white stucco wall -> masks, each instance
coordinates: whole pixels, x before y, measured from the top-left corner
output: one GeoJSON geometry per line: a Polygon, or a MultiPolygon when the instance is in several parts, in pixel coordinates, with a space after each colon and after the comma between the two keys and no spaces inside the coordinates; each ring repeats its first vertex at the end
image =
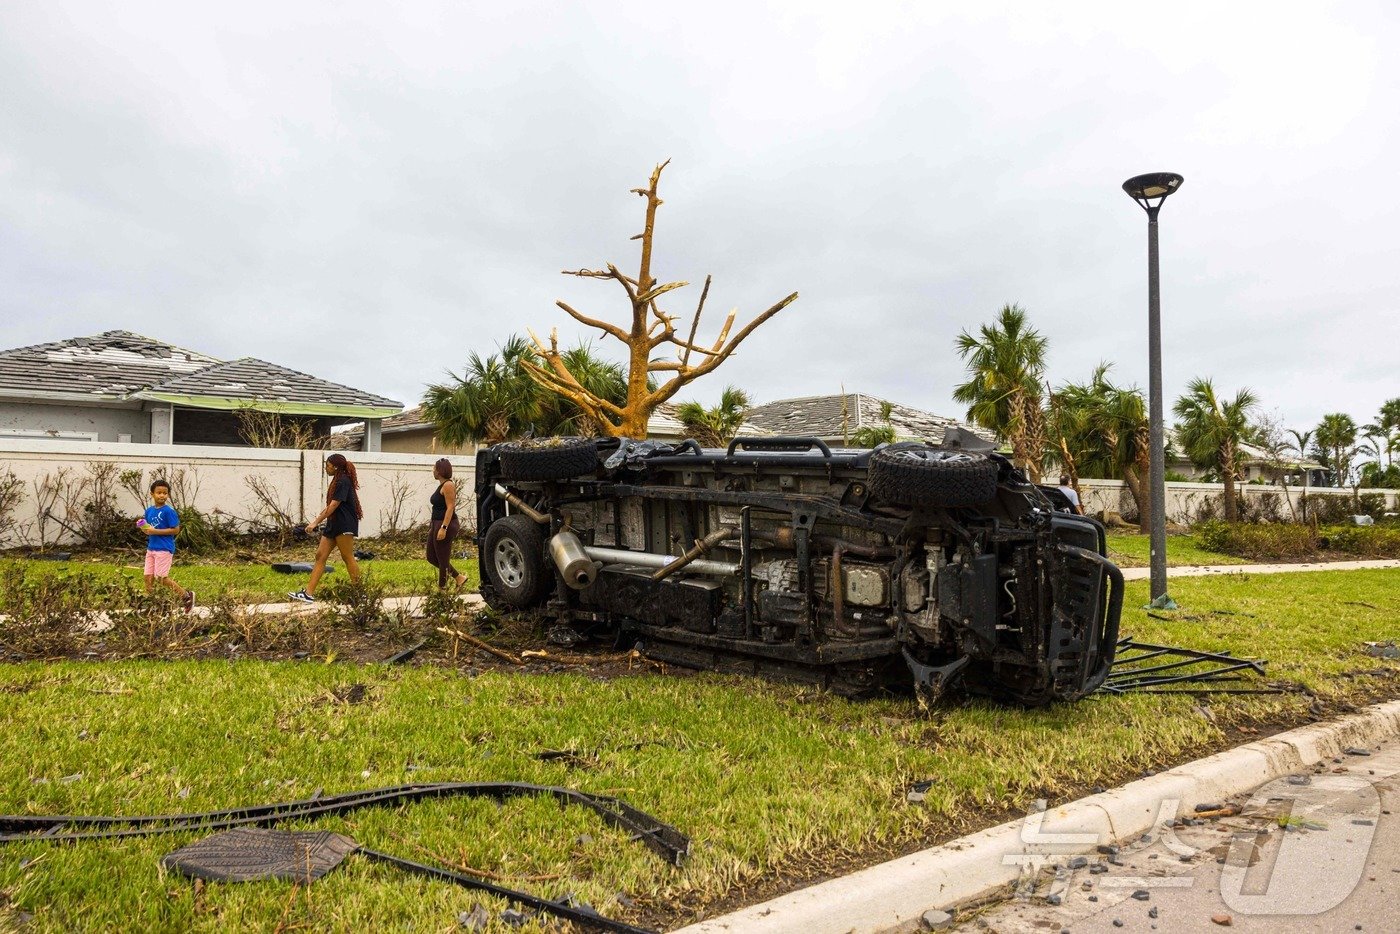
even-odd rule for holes
{"type": "MultiPolygon", "coordinates": [[[[140,470],[147,479],[153,471],[168,475],[184,469],[195,507],[208,514],[217,509],[233,517],[252,518],[259,508],[247,481],[249,477],[262,477],[275,492],[282,507],[301,521],[314,517],[323,504],[328,484],[323,465],[327,452],[200,446],[9,440],[0,437],[0,479],[11,472],[23,482],[24,497],[15,516],[22,533],[28,528],[27,542],[12,534],[0,540],[0,548],[32,544],[39,514],[35,486],[65,470],[68,484],[81,483],[95,463],[111,463],[120,471],[140,470]]],[[[430,510],[428,499],[436,485],[432,479],[433,455],[343,452],[357,467],[364,518],[360,526],[363,538],[378,535],[386,519],[395,486],[409,490],[400,519],[400,527],[427,520],[430,510]]],[[[458,514],[470,525],[473,517],[470,493],[474,485],[474,462],[466,460],[455,464],[455,478],[464,500],[458,514]]],[[[124,488],[117,493],[118,508],[137,516],[146,503],[135,501],[124,488]]],[[[74,542],[74,537],[50,524],[49,542],[74,542]]]]}
{"type": "MultiPolygon", "coordinates": [[[[1168,522],[1186,525],[1194,521],[1203,503],[1210,498],[1219,503],[1223,498],[1223,485],[1216,483],[1170,482],[1165,485],[1168,522]]],[[[1080,479],[1080,490],[1086,514],[1095,514],[1104,509],[1124,514],[1137,512],[1130,492],[1122,481],[1089,479],[1080,479]]],[[[1300,487],[1289,487],[1287,501],[1282,486],[1258,484],[1236,484],[1236,491],[1249,503],[1271,494],[1278,497],[1278,508],[1286,520],[1290,515],[1289,500],[1296,509],[1304,490],[1300,487]]],[[[1349,489],[1311,487],[1306,491],[1309,497],[1353,499],[1353,491],[1349,489]]],[[[1385,495],[1388,511],[1400,511],[1400,491],[1361,489],[1360,494],[1378,493],[1385,495]]]]}

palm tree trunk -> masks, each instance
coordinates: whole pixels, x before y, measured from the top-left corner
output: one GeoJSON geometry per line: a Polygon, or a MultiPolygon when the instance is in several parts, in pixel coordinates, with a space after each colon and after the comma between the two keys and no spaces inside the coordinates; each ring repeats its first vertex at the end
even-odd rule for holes
{"type": "Polygon", "coordinates": [[[1151,498],[1137,466],[1129,466],[1124,471],[1124,480],[1136,504],[1138,515],[1138,523],[1141,530],[1150,530],[1152,520],[1151,509],[1151,498]]]}
{"type": "Polygon", "coordinates": [[[1010,440],[1013,452],[1013,461],[1026,472],[1032,483],[1041,482],[1044,441],[1043,414],[1040,409],[1038,400],[1019,390],[1011,400],[1011,407],[1014,414],[1010,440]]]}
{"type": "Polygon", "coordinates": [[[1238,513],[1235,489],[1235,462],[1233,445],[1226,443],[1221,450],[1220,464],[1224,486],[1224,516],[1226,521],[1232,523],[1238,521],[1238,513]]]}
{"type": "Polygon", "coordinates": [[[494,445],[509,439],[510,432],[509,417],[502,412],[491,416],[486,419],[484,445],[489,446],[494,445]]]}

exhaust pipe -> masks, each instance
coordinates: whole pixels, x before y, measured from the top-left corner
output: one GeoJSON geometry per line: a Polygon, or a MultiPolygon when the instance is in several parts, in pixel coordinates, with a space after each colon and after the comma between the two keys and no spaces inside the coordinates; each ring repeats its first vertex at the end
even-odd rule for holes
{"type": "Polygon", "coordinates": [[[499,483],[495,483],[494,488],[495,493],[504,499],[533,521],[542,524],[547,524],[551,521],[549,516],[541,513],[532,507],[516,494],[499,483]]]}
{"type": "Polygon", "coordinates": [[[566,584],[572,589],[583,590],[592,584],[596,577],[599,567],[589,556],[576,534],[568,530],[564,530],[552,537],[549,544],[550,554],[566,584]]]}
{"type": "Polygon", "coordinates": [[[659,581],[692,564],[716,546],[726,541],[739,536],[739,530],[728,527],[721,527],[703,538],[696,541],[694,546],[686,552],[652,574],[652,581],[659,581]]]}
{"type": "MultiPolygon", "coordinates": [[[[585,546],[584,551],[588,557],[606,564],[619,564],[657,569],[666,568],[678,559],[674,556],[606,547],[585,546]]],[[[720,576],[734,576],[740,574],[740,566],[734,563],[703,559],[698,559],[687,563],[686,568],[693,573],[720,576]]]]}

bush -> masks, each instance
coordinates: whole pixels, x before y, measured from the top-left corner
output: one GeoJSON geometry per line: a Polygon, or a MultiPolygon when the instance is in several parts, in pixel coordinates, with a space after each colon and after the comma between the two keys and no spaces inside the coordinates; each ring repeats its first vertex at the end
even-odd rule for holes
{"type": "Polygon", "coordinates": [[[1323,551],[1359,557],[1383,557],[1400,558],[1400,527],[1386,526],[1336,526],[1315,530],[1307,524],[1289,523],[1258,525],[1212,521],[1196,527],[1197,540],[1205,550],[1256,560],[1275,560],[1292,561],[1314,559],[1323,551]]]}
{"type": "Polygon", "coordinates": [[[1321,548],[1361,557],[1382,557],[1393,558],[1400,557],[1400,528],[1384,526],[1346,526],[1324,530],[1320,537],[1321,548]]]}
{"type": "Polygon", "coordinates": [[[1299,560],[1315,557],[1319,546],[1317,534],[1312,527],[1304,524],[1282,523],[1258,525],[1211,520],[1200,524],[1195,530],[1199,543],[1205,550],[1242,557],[1253,560],[1299,560]]]}

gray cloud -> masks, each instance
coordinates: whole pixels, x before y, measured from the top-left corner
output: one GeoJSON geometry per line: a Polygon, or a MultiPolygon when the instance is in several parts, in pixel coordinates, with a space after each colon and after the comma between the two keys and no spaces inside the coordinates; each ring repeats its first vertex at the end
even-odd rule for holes
{"type": "Polygon", "coordinates": [[[711,4],[676,15],[652,3],[575,5],[244,5],[216,16],[187,8],[48,4],[0,11],[0,342],[9,347],[120,326],[224,356],[258,356],[412,402],[425,384],[524,326],[580,334],[552,303],[559,297],[599,315],[621,310],[613,286],[558,276],[559,269],[635,261],[641,202],[626,192],[667,156],[656,272],[693,281],[671,307],[692,308],[705,273],[714,273],[708,334],[731,306],[750,316],[793,289],[803,296],[688,395],[711,399],[730,381],[764,399],[856,388],[949,414],[960,369],[951,340],[1014,300],[1051,339],[1052,379],[1083,378],[1099,359],[1115,360],[1120,379],[1145,383],[1145,218],[1117,187],[1129,174],[1169,168],[1188,180],[1162,212],[1166,378],[1173,395],[1193,375],[1212,375],[1227,391],[1248,384],[1296,426],[1338,409],[1365,419],[1400,389],[1395,364],[1396,201],[1380,181],[1397,157],[1397,15],[1385,4],[1175,4],[1170,17],[1117,5],[986,5],[952,13],[936,5],[711,4]]]}

